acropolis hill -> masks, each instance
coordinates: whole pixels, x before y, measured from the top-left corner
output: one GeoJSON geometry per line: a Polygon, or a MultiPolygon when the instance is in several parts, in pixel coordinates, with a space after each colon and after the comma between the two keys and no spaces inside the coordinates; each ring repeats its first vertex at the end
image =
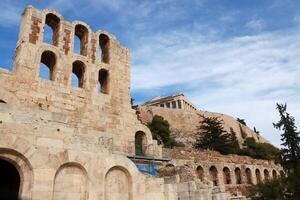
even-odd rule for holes
{"type": "MultiPolygon", "coordinates": [[[[93,32],[87,23],[79,21],[68,22],[58,13],[52,9],[39,10],[31,6],[27,6],[22,16],[18,41],[16,45],[12,72],[0,69],[0,199],[43,200],[186,200],[214,200],[245,199],[245,191],[250,185],[278,176],[282,168],[271,161],[260,160],[234,155],[225,156],[213,151],[199,151],[188,148],[165,149],[153,139],[150,130],[139,120],[135,110],[130,107],[130,50],[119,43],[116,37],[105,31],[93,32]],[[44,42],[46,25],[53,31],[51,44],[44,42]],[[80,38],[80,53],[74,53],[74,38],[80,38]],[[39,76],[42,68],[48,70],[49,75],[46,79],[39,76]],[[136,155],[137,147],[142,147],[142,155],[136,155]],[[74,76],[78,80],[76,85],[71,84],[74,76]]],[[[246,134],[253,134],[248,129],[244,127],[246,134]]],[[[193,115],[192,109],[183,111],[193,115]]]]}

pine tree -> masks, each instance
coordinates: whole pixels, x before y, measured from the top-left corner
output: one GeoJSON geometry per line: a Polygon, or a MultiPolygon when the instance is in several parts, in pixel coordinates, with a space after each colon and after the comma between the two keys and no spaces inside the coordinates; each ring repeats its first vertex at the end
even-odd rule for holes
{"type": "Polygon", "coordinates": [[[208,117],[202,116],[203,120],[198,128],[198,131],[196,141],[194,144],[194,148],[201,149],[206,149],[218,151],[223,154],[227,154],[232,153],[236,150],[233,144],[237,143],[236,137],[233,136],[234,132],[230,134],[225,131],[223,125],[223,121],[221,120],[217,117],[208,117]]]}
{"type": "Polygon", "coordinates": [[[300,138],[299,133],[295,124],[295,120],[286,110],[288,105],[278,104],[277,102],[277,110],[279,111],[280,119],[277,123],[273,123],[275,128],[283,131],[283,133],[281,134],[284,148],[281,149],[281,155],[282,159],[281,164],[286,170],[289,182],[293,195],[293,199],[300,199],[300,138]]]}

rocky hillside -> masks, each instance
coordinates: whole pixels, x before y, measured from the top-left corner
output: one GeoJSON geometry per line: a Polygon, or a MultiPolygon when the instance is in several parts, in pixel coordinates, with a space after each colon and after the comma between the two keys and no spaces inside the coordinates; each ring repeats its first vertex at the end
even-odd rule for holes
{"type": "Polygon", "coordinates": [[[205,111],[198,111],[178,109],[172,109],[164,108],[153,106],[138,106],[137,109],[138,114],[141,121],[146,124],[146,123],[151,121],[154,115],[159,115],[165,118],[170,124],[171,130],[173,135],[177,141],[183,142],[186,146],[191,147],[195,139],[197,128],[202,119],[201,115],[202,116],[211,117],[218,117],[223,120],[224,124],[224,128],[229,132],[231,127],[236,133],[237,138],[241,147],[243,143],[245,138],[250,137],[254,138],[258,142],[269,142],[248,127],[240,123],[234,118],[228,115],[217,113],[205,111]]]}

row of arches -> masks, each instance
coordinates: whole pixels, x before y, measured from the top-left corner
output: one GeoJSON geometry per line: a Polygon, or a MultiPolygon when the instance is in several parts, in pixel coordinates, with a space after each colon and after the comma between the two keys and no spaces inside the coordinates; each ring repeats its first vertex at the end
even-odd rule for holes
{"type": "MultiPolygon", "coordinates": [[[[49,80],[54,81],[55,79],[56,73],[57,57],[55,53],[49,50],[45,50],[41,55],[40,64],[39,77],[49,80]]],[[[72,63],[72,68],[71,85],[75,87],[83,88],[84,86],[84,82],[86,69],[86,65],[81,61],[77,60],[72,63]]],[[[99,92],[101,93],[108,94],[109,92],[109,74],[108,70],[104,69],[100,69],[98,72],[98,82],[97,87],[99,92]]]]}
{"type": "MultiPolygon", "coordinates": [[[[45,17],[44,36],[44,42],[47,43],[51,44],[55,46],[58,46],[60,37],[61,20],[59,17],[52,13],[48,13],[45,17]]],[[[87,56],[89,43],[88,44],[89,38],[89,29],[82,24],[76,24],[74,28],[74,52],[84,56],[87,56]]],[[[109,38],[106,34],[102,33],[99,35],[98,42],[99,62],[106,63],[108,64],[110,59],[110,52],[109,54],[110,48],[110,40],[109,38]]]]}
{"type": "MultiPolygon", "coordinates": [[[[224,167],[222,171],[222,176],[221,176],[223,180],[219,180],[219,173],[220,173],[215,166],[211,166],[209,169],[209,180],[212,181],[214,186],[217,186],[221,184],[226,184],[224,185],[231,184],[252,184],[259,183],[263,181],[262,175],[260,169],[255,169],[255,176],[251,175],[253,173],[251,169],[250,168],[246,168],[242,173],[242,170],[238,167],[236,167],[232,173],[229,167],[224,167]],[[253,180],[254,176],[256,179],[255,181],[253,180]]],[[[202,181],[204,180],[205,176],[204,170],[202,166],[198,166],[196,169],[196,176],[202,181]]],[[[269,180],[271,177],[269,171],[270,170],[265,169],[264,168],[263,173],[264,180],[269,180]]],[[[272,171],[272,178],[276,178],[278,177],[278,173],[274,168],[272,171]]]]}
{"type": "MultiPolygon", "coordinates": [[[[87,172],[83,166],[78,163],[70,162],[71,163],[66,163],[60,166],[56,173],[54,178],[53,187],[52,200],[71,200],[76,199],[85,200],[89,199],[89,177],[87,172]]],[[[0,199],[7,200],[13,200],[22,199],[22,188],[27,180],[24,180],[23,173],[19,167],[14,162],[10,161],[0,158],[0,199]]],[[[109,169],[106,173],[104,179],[104,200],[114,200],[118,199],[131,200],[132,198],[132,179],[130,174],[128,170],[120,166],[114,166],[109,169]]]]}

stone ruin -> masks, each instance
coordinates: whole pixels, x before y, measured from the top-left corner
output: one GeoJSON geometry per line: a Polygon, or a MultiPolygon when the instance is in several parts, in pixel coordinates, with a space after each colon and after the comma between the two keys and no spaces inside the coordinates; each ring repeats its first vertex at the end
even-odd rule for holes
{"type": "Polygon", "coordinates": [[[145,200],[153,199],[162,200],[189,200],[212,199],[216,200],[235,199],[244,199],[242,195],[231,196],[235,191],[226,190],[225,186],[235,186],[245,184],[255,184],[255,180],[250,183],[244,181],[243,174],[249,168],[252,174],[251,178],[255,179],[252,171],[256,168],[279,172],[281,167],[272,163],[267,166],[256,160],[246,164],[242,162],[243,157],[222,159],[222,156],[211,153],[192,152],[182,149],[164,149],[153,140],[150,130],[138,120],[135,110],[130,107],[130,50],[121,45],[114,36],[104,31],[93,32],[86,23],[78,21],[68,22],[58,13],[50,9],[39,10],[29,5],[23,13],[18,40],[15,52],[12,72],[0,68],[0,199],[45,200],[145,200]],[[44,29],[47,25],[53,31],[51,44],[44,43],[44,29]],[[142,165],[146,167],[150,165],[159,171],[157,175],[140,169],[142,165]],[[240,170],[240,181],[236,182],[232,171],[237,166],[240,170]],[[74,38],[80,40],[80,53],[74,53],[74,38]],[[221,178],[222,166],[227,166],[226,176],[225,183],[221,178]],[[39,76],[43,67],[48,73],[47,80],[39,76]],[[77,85],[72,84],[74,77],[77,81],[77,85]]]}

